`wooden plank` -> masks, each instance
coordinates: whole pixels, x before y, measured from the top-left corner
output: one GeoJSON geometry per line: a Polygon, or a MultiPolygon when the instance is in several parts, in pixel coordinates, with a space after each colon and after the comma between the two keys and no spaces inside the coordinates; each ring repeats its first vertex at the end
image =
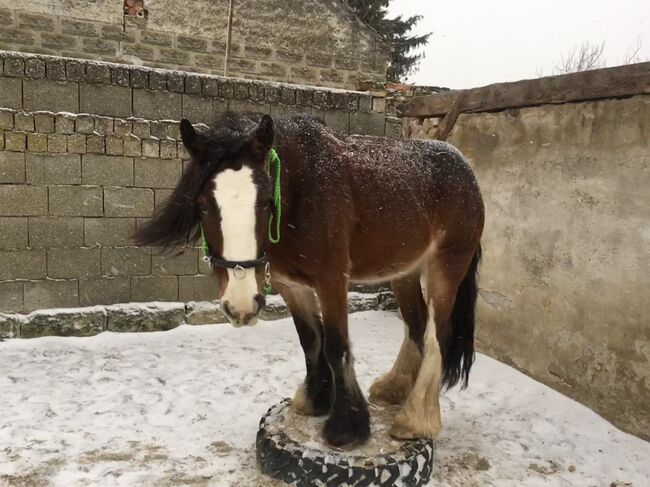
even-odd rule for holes
{"type": "Polygon", "coordinates": [[[462,94],[463,102],[460,112],[475,112],[496,110],[545,104],[553,104],[629,96],[650,93],[650,62],[641,63],[556,76],[513,82],[492,84],[484,87],[446,92],[414,98],[402,108],[402,116],[425,117],[442,116],[453,110],[456,99],[462,94]]]}

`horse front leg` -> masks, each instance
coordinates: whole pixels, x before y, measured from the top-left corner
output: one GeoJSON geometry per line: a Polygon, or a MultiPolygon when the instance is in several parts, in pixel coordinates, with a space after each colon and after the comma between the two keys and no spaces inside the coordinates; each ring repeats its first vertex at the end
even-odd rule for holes
{"type": "Polygon", "coordinates": [[[294,410],[300,414],[310,416],[318,416],[326,414],[330,408],[330,402],[332,379],[330,369],[324,354],[323,343],[323,326],[318,303],[313,289],[299,284],[281,284],[276,286],[292,314],[294,322],[305,357],[306,369],[306,379],[299,387],[294,396],[293,403],[294,410]]]}
{"type": "Polygon", "coordinates": [[[326,284],[318,287],[318,293],[323,312],[324,340],[325,356],[331,369],[333,381],[333,395],[330,416],[325,424],[323,432],[326,441],[333,446],[339,446],[364,442],[370,435],[370,421],[367,403],[358,385],[354,371],[353,360],[348,334],[347,295],[347,281],[342,279],[338,284],[333,280],[329,280],[326,284]]]}

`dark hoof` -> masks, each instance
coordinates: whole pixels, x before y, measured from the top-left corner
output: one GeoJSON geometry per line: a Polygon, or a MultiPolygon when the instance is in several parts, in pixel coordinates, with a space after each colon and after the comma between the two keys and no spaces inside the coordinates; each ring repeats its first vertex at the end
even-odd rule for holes
{"type": "Polygon", "coordinates": [[[326,422],[323,431],[323,435],[328,444],[338,447],[363,443],[370,437],[370,419],[367,410],[359,410],[353,415],[348,411],[342,414],[333,413],[326,422]]]}

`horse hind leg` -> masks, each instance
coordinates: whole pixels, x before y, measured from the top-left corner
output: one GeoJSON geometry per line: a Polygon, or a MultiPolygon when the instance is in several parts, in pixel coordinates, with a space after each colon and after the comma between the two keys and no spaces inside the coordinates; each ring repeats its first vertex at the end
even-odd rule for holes
{"type": "Polygon", "coordinates": [[[443,381],[449,388],[455,384],[464,372],[466,380],[473,355],[473,346],[474,308],[476,296],[476,285],[475,274],[478,261],[479,251],[472,247],[471,251],[457,252],[448,251],[432,256],[427,266],[427,302],[428,318],[423,342],[424,346],[422,363],[412,391],[396,416],[390,434],[395,437],[405,439],[424,437],[436,438],[441,428],[441,414],[439,402],[440,387],[443,381]]]}
{"type": "Polygon", "coordinates": [[[395,362],[391,370],[383,376],[377,379],[370,388],[369,401],[376,404],[402,404],[410,393],[416,380],[422,359],[423,342],[427,319],[427,311],[420,283],[420,273],[418,272],[392,282],[392,287],[396,298],[405,324],[404,331],[404,339],[395,362]]]}

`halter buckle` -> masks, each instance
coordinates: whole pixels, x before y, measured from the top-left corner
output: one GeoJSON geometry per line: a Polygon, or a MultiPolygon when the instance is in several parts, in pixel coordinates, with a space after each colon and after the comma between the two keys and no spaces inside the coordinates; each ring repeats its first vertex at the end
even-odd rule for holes
{"type": "Polygon", "coordinates": [[[246,269],[240,265],[236,265],[233,269],[233,276],[238,280],[243,280],[246,276],[246,269]]]}

